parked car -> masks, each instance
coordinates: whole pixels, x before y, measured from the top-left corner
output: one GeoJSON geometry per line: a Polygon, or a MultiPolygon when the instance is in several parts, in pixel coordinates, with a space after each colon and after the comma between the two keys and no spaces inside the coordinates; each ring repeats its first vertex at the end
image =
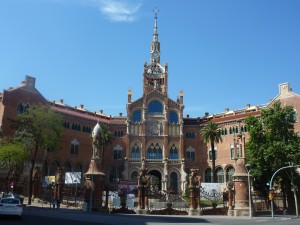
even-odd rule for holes
{"type": "Polygon", "coordinates": [[[21,204],[23,204],[23,200],[25,199],[18,194],[9,192],[10,193],[3,193],[2,196],[4,198],[16,198],[20,200],[21,204]]]}
{"type": "Polygon", "coordinates": [[[7,198],[5,197],[0,199],[0,216],[4,215],[7,216],[17,216],[20,220],[22,217],[23,211],[23,207],[19,199],[15,198],[7,198]]]}

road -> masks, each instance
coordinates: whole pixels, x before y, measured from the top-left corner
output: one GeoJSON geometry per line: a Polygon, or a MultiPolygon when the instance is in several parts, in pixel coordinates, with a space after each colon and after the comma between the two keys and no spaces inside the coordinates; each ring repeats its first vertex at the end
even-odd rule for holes
{"type": "Polygon", "coordinates": [[[197,225],[201,224],[210,225],[247,225],[251,224],[264,225],[300,225],[300,218],[282,217],[276,217],[273,219],[270,217],[255,217],[251,219],[244,217],[211,216],[201,216],[197,217],[185,216],[164,216],[142,215],[114,215],[94,213],[91,214],[77,210],[65,210],[57,211],[49,209],[36,209],[32,208],[30,209],[25,209],[24,212],[23,219],[19,220],[12,218],[0,218],[0,224],[19,225],[57,225],[61,224],[68,225],[93,225],[97,224],[104,225],[180,225],[197,225]]]}

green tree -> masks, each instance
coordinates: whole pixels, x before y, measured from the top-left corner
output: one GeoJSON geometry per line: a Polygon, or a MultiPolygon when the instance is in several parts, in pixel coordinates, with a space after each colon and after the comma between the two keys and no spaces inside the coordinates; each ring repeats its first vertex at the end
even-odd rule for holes
{"type": "MultiPolygon", "coordinates": [[[[26,150],[24,143],[20,142],[19,140],[5,137],[1,139],[0,146],[0,168],[4,168],[7,169],[6,181],[8,182],[9,177],[13,170],[15,169],[24,162],[24,160],[28,157],[28,153],[26,150]]],[[[5,190],[8,191],[8,190],[9,189],[5,190]]]]}
{"type": "MultiPolygon", "coordinates": [[[[282,167],[292,164],[300,164],[300,138],[294,130],[295,116],[295,112],[292,106],[281,107],[281,103],[277,101],[270,107],[262,110],[260,118],[251,116],[246,118],[245,122],[248,128],[250,137],[246,145],[246,152],[247,160],[251,165],[251,173],[255,179],[257,187],[267,196],[268,186],[265,185],[271,178],[275,171],[282,167]]],[[[290,170],[287,170],[282,173],[279,173],[277,178],[280,178],[286,182],[290,183],[293,180],[292,175],[290,170]]]]}
{"type": "Polygon", "coordinates": [[[47,105],[34,105],[28,109],[25,113],[21,114],[14,120],[12,120],[12,127],[17,131],[16,133],[17,137],[21,139],[26,145],[29,150],[30,173],[29,176],[29,192],[28,205],[32,204],[31,203],[32,191],[33,186],[32,177],[34,168],[38,157],[44,153],[44,151],[54,151],[58,150],[61,138],[61,132],[63,129],[62,122],[62,117],[49,106],[47,105]]]}
{"type": "Polygon", "coordinates": [[[109,128],[107,124],[100,124],[101,130],[101,138],[104,145],[105,146],[106,146],[112,143],[112,142],[114,138],[112,134],[109,129],[109,128]]]}
{"type": "Polygon", "coordinates": [[[203,142],[205,143],[209,143],[209,141],[211,145],[212,161],[212,166],[213,182],[216,183],[217,181],[216,177],[215,164],[216,157],[215,156],[215,143],[217,143],[222,142],[221,133],[220,135],[218,124],[217,124],[213,122],[208,122],[200,131],[201,136],[202,134],[203,142]]]}

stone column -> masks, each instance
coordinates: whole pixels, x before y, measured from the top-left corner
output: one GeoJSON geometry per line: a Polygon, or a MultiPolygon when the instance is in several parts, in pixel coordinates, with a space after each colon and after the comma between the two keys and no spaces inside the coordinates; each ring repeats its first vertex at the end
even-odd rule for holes
{"type": "Polygon", "coordinates": [[[190,202],[189,215],[193,216],[197,216],[201,215],[200,202],[200,189],[201,181],[200,183],[201,177],[199,176],[197,176],[197,169],[191,169],[191,174],[189,180],[190,199],[190,202]]]}
{"type": "Polygon", "coordinates": [[[55,178],[55,184],[54,199],[57,200],[61,201],[62,199],[62,192],[64,185],[64,171],[59,167],[58,166],[55,178]]]}
{"type": "Polygon", "coordinates": [[[236,160],[235,167],[235,172],[233,176],[234,185],[235,191],[235,201],[234,216],[249,216],[249,206],[248,177],[245,166],[245,158],[239,158],[236,160]]]}
{"type": "Polygon", "coordinates": [[[138,180],[138,208],[136,211],[137,214],[148,214],[149,210],[148,194],[148,190],[150,185],[149,181],[150,177],[151,176],[147,175],[147,169],[143,168],[140,170],[140,174],[138,180]]]}
{"type": "Polygon", "coordinates": [[[234,185],[230,184],[228,186],[228,216],[232,216],[234,215],[233,204],[233,186],[234,185]]]}
{"type": "Polygon", "coordinates": [[[90,211],[98,211],[102,210],[102,196],[105,178],[106,175],[102,172],[99,169],[101,162],[100,164],[100,159],[96,158],[92,158],[90,162],[89,168],[86,174],[86,179],[85,186],[86,190],[89,195],[90,196],[86,195],[85,200],[88,204],[90,211]]]}

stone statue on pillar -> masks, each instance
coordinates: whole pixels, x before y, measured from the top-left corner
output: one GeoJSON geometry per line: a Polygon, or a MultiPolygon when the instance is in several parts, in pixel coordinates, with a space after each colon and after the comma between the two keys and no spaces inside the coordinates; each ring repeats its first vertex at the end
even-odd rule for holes
{"type": "Polygon", "coordinates": [[[103,158],[103,148],[102,139],[101,134],[102,136],[102,131],[101,127],[99,123],[97,123],[93,130],[92,135],[93,140],[92,144],[93,152],[92,158],[100,158],[102,162],[103,158]]]}
{"type": "Polygon", "coordinates": [[[149,209],[148,196],[148,192],[150,185],[150,175],[147,174],[148,170],[144,168],[143,168],[140,170],[140,174],[138,178],[138,206],[137,213],[144,214],[146,214],[149,209]]]}
{"type": "Polygon", "coordinates": [[[64,185],[65,178],[64,175],[64,170],[59,167],[58,166],[57,171],[55,177],[55,185],[54,196],[54,200],[56,203],[58,209],[60,207],[60,203],[62,199],[62,192],[64,185]]]}
{"type": "Polygon", "coordinates": [[[201,176],[198,176],[197,172],[199,171],[196,169],[191,169],[191,173],[189,179],[190,200],[190,204],[189,215],[201,215],[200,200],[200,194],[201,180],[201,176]]]}
{"type": "Polygon", "coordinates": [[[86,177],[85,184],[85,200],[88,205],[89,210],[97,211],[102,210],[102,192],[104,188],[104,183],[106,175],[102,171],[103,153],[103,149],[102,130],[99,121],[94,128],[92,134],[92,139],[93,137],[92,144],[92,157],[89,166],[88,171],[85,173],[86,177]]]}
{"type": "Polygon", "coordinates": [[[234,187],[235,193],[235,206],[233,210],[232,216],[249,216],[249,204],[248,183],[248,175],[245,167],[246,163],[245,152],[245,135],[241,133],[240,125],[241,121],[237,121],[239,125],[239,129],[240,133],[239,133],[235,136],[234,137],[234,145],[236,157],[235,160],[235,172],[233,176],[234,187]]]}

